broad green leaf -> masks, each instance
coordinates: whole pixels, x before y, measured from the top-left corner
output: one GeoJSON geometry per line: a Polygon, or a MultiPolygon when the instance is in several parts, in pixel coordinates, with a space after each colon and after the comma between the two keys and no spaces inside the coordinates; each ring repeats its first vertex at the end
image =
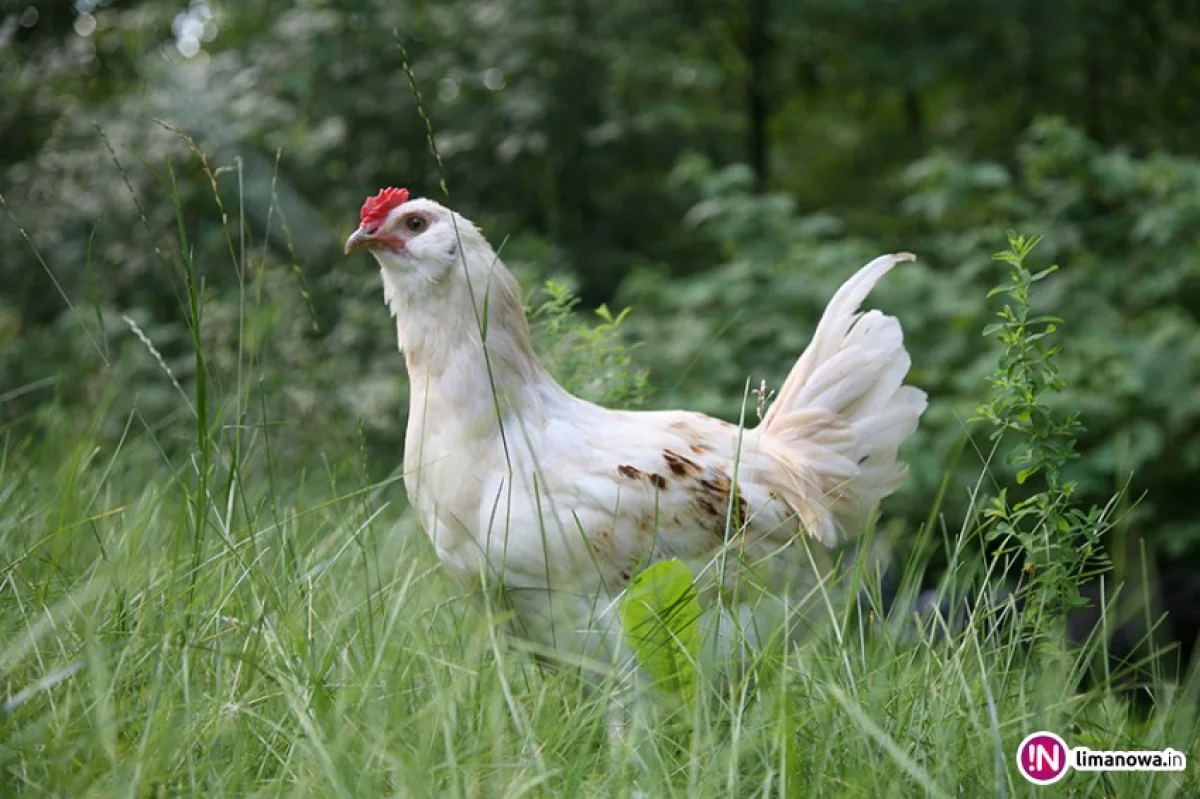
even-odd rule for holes
{"type": "Polygon", "coordinates": [[[625,637],[641,665],[660,688],[691,705],[694,700],[697,686],[696,664],[700,648],[699,619],[700,609],[690,569],[677,558],[656,563],[635,576],[625,595],[621,608],[625,637]]]}

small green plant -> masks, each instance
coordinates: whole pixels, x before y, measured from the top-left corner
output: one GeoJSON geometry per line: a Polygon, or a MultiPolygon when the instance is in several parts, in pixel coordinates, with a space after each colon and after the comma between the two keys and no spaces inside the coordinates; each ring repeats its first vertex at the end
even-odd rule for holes
{"type": "Polygon", "coordinates": [[[634,363],[631,354],[632,347],[626,344],[622,324],[630,313],[628,308],[614,315],[605,304],[594,310],[597,320],[590,324],[575,313],[579,300],[564,283],[548,279],[541,290],[545,298],[535,302],[529,310],[534,334],[538,339],[546,363],[567,390],[587,399],[606,405],[621,407],[643,406],[651,393],[647,371],[634,363]]]}
{"type": "Polygon", "coordinates": [[[699,625],[700,608],[690,569],[676,558],[655,563],[635,576],[622,601],[621,612],[626,641],[633,650],[640,664],[667,695],[680,699],[687,708],[694,704],[698,686],[697,662],[701,645],[699,625]]]}
{"type": "Polygon", "coordinates": [[[1033,285],[1058,270],[1055,265],[1034,273],[1024,262],[1041,239],[1009,232],[1009,250],[993,256],[1009,266],[1009,280],[990,291],[988,297],[1003,296],[1007,299],[997,314],[1001,320],[984,328],[984,336],[997,336],[1005,349],[991,378],[992,397],[977,408],[978,417],[993,427],[989,437],[997,445],[1006,434],[1013,434],[1016,440],[1007,460],[1018,469],[1015,482],[1023,486],[1040,474],[1043,486],[1025,498],[1012,502],[1003,488],[984,512],[987,539],[1002,541],[1002,554],[1015,542],[1025,557],[1023,567],[1032,606],[1064,610],[1088,604],[1079,591],[1080,582],[1094,569],[1104,564],[1100,538],[1105,526],[1104,512],[1095,507],[1085,512],[1074,504],[1075,483],[1062,477],[1064,466],[1078,455],[1074,445],[1082,428],[1077,412],[1056,408],[1048,399],[1063,388],[1056,361],[1061,346],[1047,342],[1062,321],[1054,316],[1030,316],[1030,296],[1033,285]]]}

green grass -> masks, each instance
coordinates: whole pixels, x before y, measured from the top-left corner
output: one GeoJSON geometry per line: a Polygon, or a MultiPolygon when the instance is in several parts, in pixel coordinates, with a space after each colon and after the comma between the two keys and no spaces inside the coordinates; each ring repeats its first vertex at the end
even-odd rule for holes
{"type": "MultiPolygon", "coordinates": [[[[584,689],[571,673],[544,670],[500,633],[485,606],[446,581],[423,537],[396,504],[400,485],[339,487],[335,468],[296,476],[286,487],[267,478],[265,440],[252,437],[232,470],[223,436],[214,437],[211,495],[200,498],[193,460],[173,471],[134,419],[121,446],[91,438],[86,422],[48,424],[40,440],[9,441],[0,455],[0,670],[4,690],[0,775],[5,795],[520,795],[623,796],[637,789],[648,795],[1020,795],[1036,793],[1015,772],[1012,750],[1027,732],[1043,728],[1112,748],[1149,747],[1196,752],[1195,699],[1161,686],[1160,706],[1144,719],[1103,688],[1076,693],[1079,659],[1049,637],[1033,650],[982,622],[937,643],[906,634],[868,612],[861,627],[848,618],[765,670],[758,685],[703,683],[693,720],[670,719],[652,693],[634,697],[625,739],[609,740],[609,707],[628,698],[608,688],[584,689]]],[[[1087,795],[1195,795],[1195,769],[1184,775],[1070,775],[1060,786],[1087,795]]]]}

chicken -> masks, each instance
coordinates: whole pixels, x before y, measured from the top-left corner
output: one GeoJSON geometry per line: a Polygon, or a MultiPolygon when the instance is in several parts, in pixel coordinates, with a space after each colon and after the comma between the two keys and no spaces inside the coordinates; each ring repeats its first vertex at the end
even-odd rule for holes
{"type": "Polygon", "coordinates": [[[390,188],[365,201],[359,227],[345,243],[345,253],[367,249],[380,265],[384,296],[394,318],[411,385],[404,460],[405,489],[425,531],[449,571],[500,588],[511,605],[517,633],[546,646],[604,659],[621,650],[620,622],[613,606],[638,570],[661,559],[679,558],[696,574],[705,628],[723,635],[780,619],[783,605],[810,594],[829,565],[827,549],[851,537],[868,523],[879,501],[901,486],[906,470],[897,453],[927,405],[924,392],[903,384],[910,365],[897,319],[858,307],[875,283],[910,254],[883,255],[863,267],[839,289],[761,423],[752,430],[689,411],[615,411],[572,396],[542,367],[532,347],[519,285],[474,224],[432,200],[410,198],[407,190],[390,188]]]}

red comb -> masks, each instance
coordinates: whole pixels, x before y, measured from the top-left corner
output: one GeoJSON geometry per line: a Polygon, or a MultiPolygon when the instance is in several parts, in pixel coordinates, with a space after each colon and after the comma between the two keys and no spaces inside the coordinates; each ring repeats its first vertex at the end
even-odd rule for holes
{"type": "Polygon", "coordinates": [[[367,199],[361,209],[360,219],[363,226],[377,226],[383,222],[392,209],[408,201],[409,193],[407,189],[389,187],[381,190],[378,194],[367,199]]]}

